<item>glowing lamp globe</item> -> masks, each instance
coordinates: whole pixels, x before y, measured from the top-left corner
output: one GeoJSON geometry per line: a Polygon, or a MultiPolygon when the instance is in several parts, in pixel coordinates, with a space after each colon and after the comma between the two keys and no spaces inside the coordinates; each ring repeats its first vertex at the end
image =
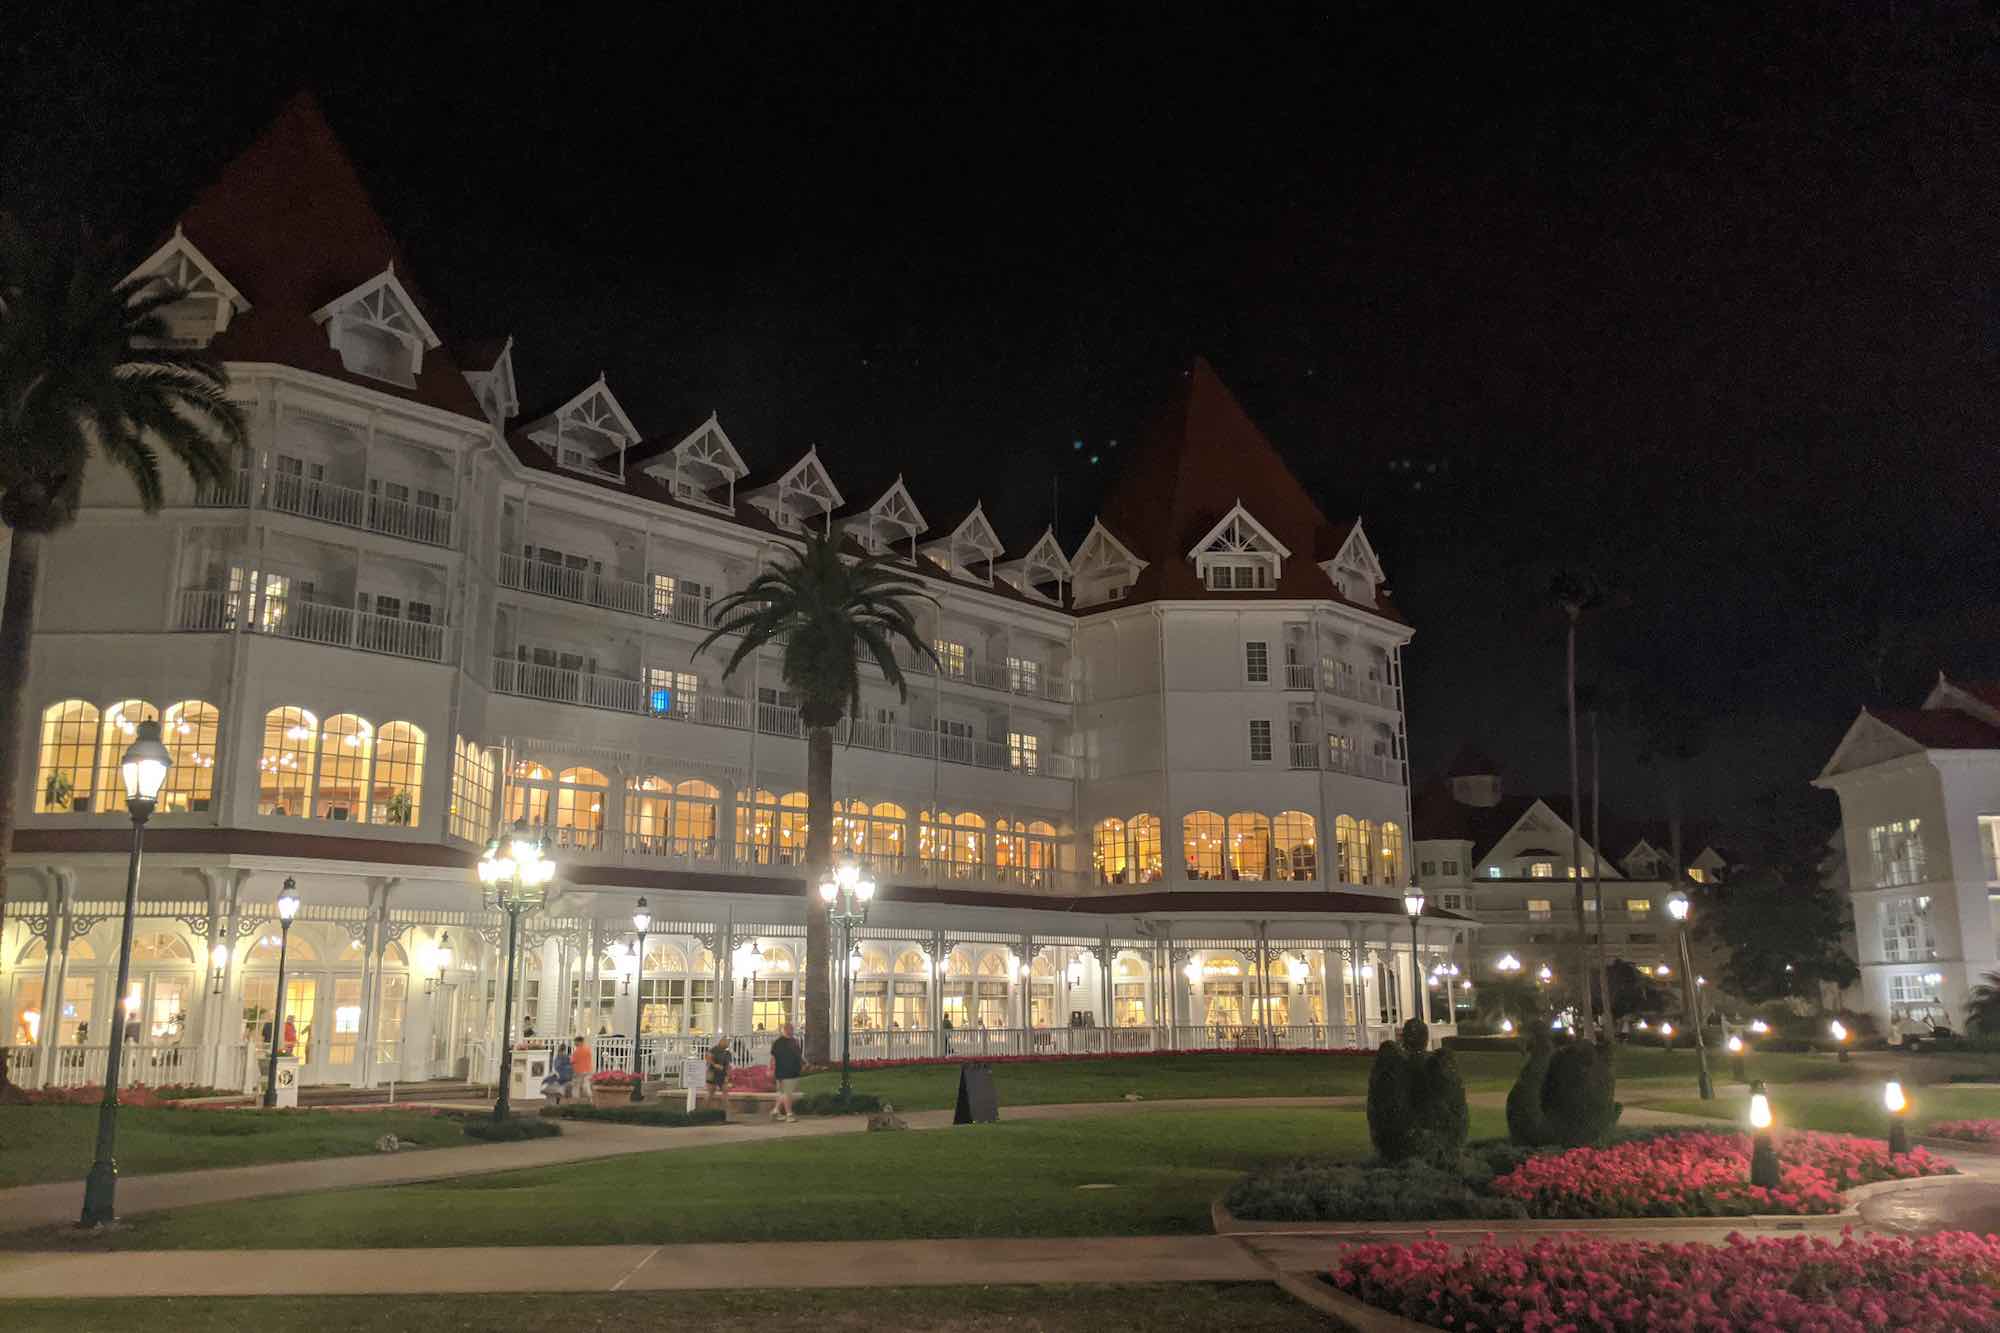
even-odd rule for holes
{"type": "Polygon", "coordinates": [[[1883,1098],[1885,1109],[1891,1114],[1900,1114],[1907,1108],[1907,1101],[1899,1081],[1892,1080],[1885,1082],[1883,1098]]]}

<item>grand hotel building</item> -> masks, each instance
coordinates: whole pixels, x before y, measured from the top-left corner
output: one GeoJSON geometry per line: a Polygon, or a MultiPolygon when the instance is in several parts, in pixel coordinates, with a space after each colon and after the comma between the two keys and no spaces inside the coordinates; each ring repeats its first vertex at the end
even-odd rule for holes
{"type": "MultiPolygon", "coordinates": [[[[303,97],[195,200],[139,270],[186,286],[174,336],[223,358],[255,441],[228,485],[199,491],[185,479],[150,517],[123,476],[94,470],[79,523],[53,540],[43,565],[29,692],[38,743],[17,757],[24,796],[0,937],[0,1026],[13,1075],[26,1084],[100,1081],[109,1026],[122,1012],[139,1081],[241,1084],[276,1002],[275,897],[291,877],[306,905],[290,937],[284,1009],[300,1030],[306,1084],[488,1077],[497,1063],[503,918],[483,906],[472,866],[485,839],[515,820],[546,831],[561,869],[555,894],[523,924],[524,1017],[540,1037],[607,1031],[614,1064],[636,1026],[655,1065],[717,1034],[749,1038],[799,1009],[804,928],[805,746],[774,655],[723,677],[720,656],[692,658],[713,604],[809,528],[906,560],[935,599],[920,615],[942,669],[914,662],[907,701],[874,677],[836,752],[837,849],[868,864],[883,887],[850,962],[857,1055],[1374,1043],[1409,1007],[1413,933],[1401,905],[1409,821],[1399,654],[1410,637],[1359,522],[1328,522],[1204,362],[1188,369],[1079,545],[1066,552],[1051,532],[1009,549],[981,512],[925,514],[919,476],[867,495],[842,490],[839,460],[810,452],[758,471],[721,422],[635,423],[604,378],[522,411],[512,342],[447,344],[319,109],[303,97]],[[128,827],[113,765],[138,721],[160,719],[176,763],[149,835],[129,994],[112,995],[128,827]],[[656,921],[635,986],[630,915],[643,895],[656,921]]],[[[1416,941],[1425,975],[1465,951],[1468,920],[1433,911],[1416,941]]]]}

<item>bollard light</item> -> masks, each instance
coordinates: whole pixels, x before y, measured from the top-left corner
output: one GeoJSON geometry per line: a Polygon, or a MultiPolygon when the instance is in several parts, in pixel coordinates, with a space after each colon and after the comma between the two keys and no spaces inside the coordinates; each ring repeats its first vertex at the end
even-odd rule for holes
{"type": "Polygon", "coordinates": [[[1753,1134],[1753,1149],[1750,1171],[1750,1184],[1771,1190],[1777,1188],[1780,1182],[1775,1152],[1770,1133],[1775,1120],[1765,1086],[1761,1081],[1753,1085],[1749,1111],[1749,1119],[1753,1134]]]}
{"type": "Polygon", "coordinates": [[[1510,1018],[1503,1018],[1500,1024],[1501,1031],[1506,1034],[1512,1034],[1514,1031],[1514,1025],[1510,1018]]]}
{"type": "Polygon", "coordinates": [[[1888,1147],[1891,1155],[1905,1155],[1910,1151],[1905,1116],[1908,1103],[1899,1081],[1891,1079],[1884,1084],[1884,1106],[1889,1116],[1890,1130],[1888,1137],[1888,1147]]]}
{"type": "Polygon", "coordinates": [[[1849,1061],[1849,1053],[1847,1044],[1849,1037],[1849,1029],[1837,1018],[1830,1021],[1829,1026],[1829,1032],[1838,1045],[1838,1061],[1843,1062],[1849,1061]]]}

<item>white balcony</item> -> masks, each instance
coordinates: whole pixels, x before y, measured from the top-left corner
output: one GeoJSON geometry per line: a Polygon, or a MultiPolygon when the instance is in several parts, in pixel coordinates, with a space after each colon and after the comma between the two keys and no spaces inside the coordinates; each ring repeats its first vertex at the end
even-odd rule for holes
{"type": "Polygon", "coordinates": [[[679,591],[669,594],[653,589],[649,583],[609,576],[502,553],[496,578],[500,586],[583,605],[595,606],[629,615],[699,627],[708,625],[708,603],[679,591]]]}
{"type": "Polygon", "coordinates": [[[1395,690],[1381,681],[1363,679],[1350,672],[1322,671],[1321,676],[1321,688],[1334,695],[1387,709],[1396,709],[1399,705],[1395,690]]]}
{"type": "MultiPolygon", "coordinates": [[[[1075,693],[1072,683],[1054,675],[1037,663],[1025,668],[979,661],[969,656],[961,670],[942,669],[943,679],[947,682],[970,685],[1025,697],[1064,703],[1073,701],[1075,693]]],[[[900,644],[895,649],[896,661],[906,674],[922,677],[933,677],[941,673],[941,668],[927,656],[900,644]]]]}
{"type": "Polygon", "coordinates": [[[265,472],[262,503],[269,509],[356,529],[371,531],[435,546],[449,546],[452,539],[452,513],[447,500],[436,506],[421,505],[298,475],[265,472]]]}
{"type": "Polygon", "coordinates": [[[1313,690],[1315,671],[1312,665],[1299,663],[1286,663],[1284,668],[1285,672],[1285,687],[1290,690],[1313,690]]]}
{"type": "Polygon", "coordinates": [[[1321,767],[1321,751],[1319,746],[1309,742],[1304,743],[1294,742],[1289,745],[1289,768],[1293,770],[1315,770],[1321,767]]]}
{"type": "MultiPolygon", "coordinates": [[[[242,627],[246,632],[439,663],[447,661],[454,631],[449,627],[378,616],[330,604],[271,599],[264,604],[254,623],[244,616],[242,627]]],[[[239,606],[248,599],[245,595],[222,590],[184,589],[178,594],[174,628],[186,632],[230,632],[238,628],[239,606]]]]}

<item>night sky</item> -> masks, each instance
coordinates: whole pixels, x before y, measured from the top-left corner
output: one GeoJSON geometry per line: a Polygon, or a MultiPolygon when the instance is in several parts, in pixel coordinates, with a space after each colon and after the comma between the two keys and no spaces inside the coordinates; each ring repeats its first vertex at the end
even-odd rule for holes
{"type": "Polygon", "coordinates": [[[51,5],[0,39],[1,200],[62,200],[141,247],[298,86],[315,89],[409,252],[432,318],[448,338],[513,333],[525,404],[565,397],[602,369],[643,430],[676,438],[714,409],[756,467],[820,446],[851,496],[903,471],[934,520],[981,495],[1005,538],[1031,536],[1055,510],[1074,541],[1126,439],[1191,354],[1208,356],[1333,518],[1362,513],[1417,636],[1407,658],[1413,751],[1421,774],[1473,739],[1501,758],[1517,789],[1563,782],[1560,624],[1546,592],[1557,567],[1587,569],[1615,593],[1586,625],[1583,669],[1606,698],[1606,803],[1637,812],[1659,803],[1641,718],[1688,718],[1692,811],[1728,817],[1755,791],[1809,779],[1863,702],[1915,703],[1936,673],[2000,675],[1994,275],[2000,260],[2000,76],[1986,7],[1869,4],[1351,6],[1246,28],[1209,6],[1168,22],[1136,6],[1083,14],[1018,6],[878,8],[792,27],[793,7],[739,7],[762,22],[661,7],[646,27],[498,6],[329,6],[309,21],[278,7],[156,6],[106,26],[97,6],[51,5]]]}

